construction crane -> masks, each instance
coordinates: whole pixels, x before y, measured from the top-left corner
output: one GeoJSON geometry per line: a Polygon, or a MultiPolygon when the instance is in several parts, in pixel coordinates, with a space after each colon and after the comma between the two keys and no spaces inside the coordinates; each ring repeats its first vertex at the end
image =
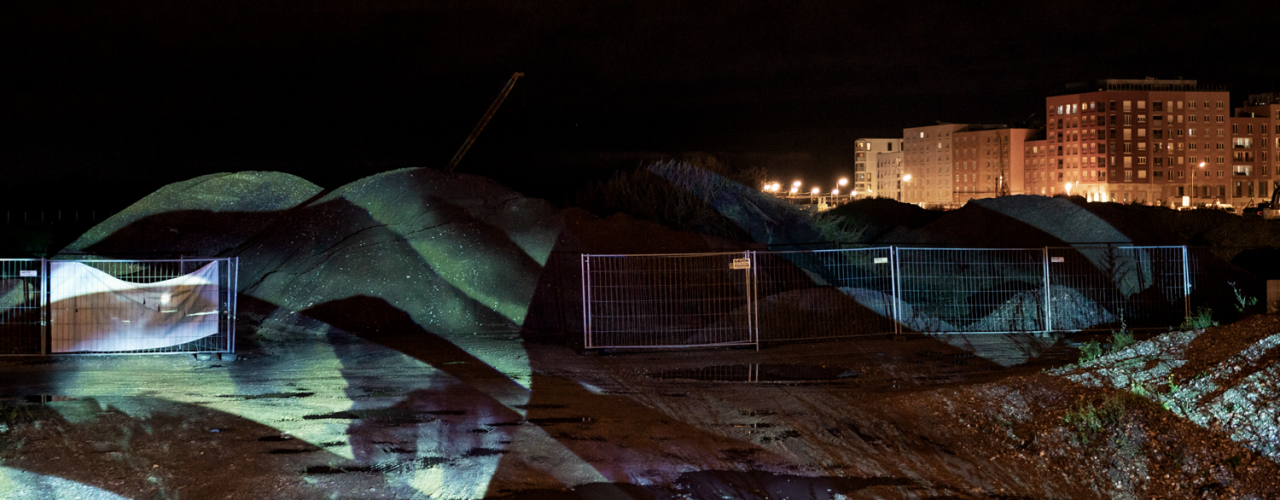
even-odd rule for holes
{"type": "Polygon", "coordinates": [[[525,75],[521,72],[514,72],[512,76],[506,84],[478,123],[451,160],[445,172],[451,173],[469,149],[483,129],[494,115],[499,107],[513,88],[518,78],[525,75]]]}

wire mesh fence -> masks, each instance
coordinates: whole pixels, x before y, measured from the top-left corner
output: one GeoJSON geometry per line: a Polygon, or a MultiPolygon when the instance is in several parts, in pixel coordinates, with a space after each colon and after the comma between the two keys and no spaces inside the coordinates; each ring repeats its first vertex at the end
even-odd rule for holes
{"type": "Polygon", "coordinates": [[[1104,325],[1111,326],[1123,325],[1128,328],[1158,328],[1177,324],[1190,314],[1188,298],[1192,287],[1186,247],[1114,247],[1047,248],[1050,290],[1051,330],[1082,330],[1104,325]]]}
{"type": "Polygon", "coordinates": [[[897,248],[897,273],[900,309],[898,320],[904,328],[912,331],[936,333],[945,332],[983,333],[1019,331],[1045,331],[1045,270],[1043,249],[961,249],[897,248]]]}
{"type": "Polygon", "coordinates": [[[752,252],[758,290],[759,336],[762,341],[833,338],[890,332],[894,331],[894,317],[892,249],[886,247],[864,249],[768,252],[752,252]]]}
{"type": "Polygon", "coordinates": [[[584,344],[588,348],[615,348],[675,347],[694,345],[740,345],[756,343],[752,309],[753,285],[748,253],[722,253],[718,254],[644,255],[583,255],[584,344]]]}
{"type": "Polygon", "coordinates": [[[43,326],[45,322],[43,267],[44,261],[37,259],[1,259],[0,264],[0,355],[18,355],[41,354],[44,349],[43,326]]]}
{"type": "Polygon", "coordinates": [[[1003,333],[1069,331],[1116,328],[1156,328],[1178,325],[1188,314],[1192,284],[1186,247],[1081,247],[1012,249],[906,248],[899,247],[722,254],[642,255],[582,255],[585,347],[679,347],[835,338],[903,331],[930,333],[1003,333]]]}
{"type": "Polygon", "coordinates": [[[0,261],[0,336],[0,354],[108,354],[234,352],[238,260],[232,259],[122,260],[60,260],[0,261]]]}

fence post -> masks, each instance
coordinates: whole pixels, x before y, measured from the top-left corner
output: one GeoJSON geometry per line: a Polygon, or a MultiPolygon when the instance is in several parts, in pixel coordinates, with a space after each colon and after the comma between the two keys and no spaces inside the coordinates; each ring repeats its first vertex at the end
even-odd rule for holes
{"type": "Polygon", "coordinates": [[[1045,317],[1045,333],[1053,331],[1052,324],[1051,290],[1050,269],[1050,262],[1051,258],[1049,254],[1049,247],[1045,246],[1043,250],[1043,258],[1045,301],[1044,299],[1045,317]]]}
{"type": "Polygon", "coordinates": [[[40,301],[41,319],[40,323],[41,355],[49,355],[49,350],[48,341],[51,334],[51,327],[49,313],[50,284],[51,280],[49,274],[50,267],[46,258],[41,258],[40,269],[40,301]]]}
{"type": "Polygon", "coordinates": [[[1184,317],[1190,317],[1190,301],[1191,287],[1189,269],[1189,262],[1187,246],[1183,244],[1182,249],[1182,256],[1184,288],[1184,317]]]}
{"type": "Polygon", "coordinates": [[[588,349],[592,348],[590,333],[590,275],[589,254],[582,254],[580,263],[582,275],[583,319],[584,335],[584,349],[588,349]]]}
{"type": "Polygon", "coordinates": [[[748,326],[749,330],[748,333],[755,345],[758,352],[760,343],[757,291],[758,281],[756,255],[756,251],[745,251],[746,256],[750,265],[750,269],[747,275],[748,326]]]}
{"type": "Polygon", "coordinates": [[[897,246],[890,246],[891,274],[891,290],[890,305],[894,322],[894,334],[899,336],[902,332],[901,324],[900,289],[900,284],[899,255],[897,246]]]}

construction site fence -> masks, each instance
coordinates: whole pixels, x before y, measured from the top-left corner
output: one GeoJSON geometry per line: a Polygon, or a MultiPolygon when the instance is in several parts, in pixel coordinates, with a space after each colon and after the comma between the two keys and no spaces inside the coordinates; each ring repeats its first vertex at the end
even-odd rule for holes
{"type": "Polygon", "coordinates": [[[1186,246],[1084,246],[1004,249],[889,247],[878,248],[645,255],[581,254],[583,343],[586,349],[755,345],[763,342],[828,339],[900,333],[963,334],[1043,333],[1117,329],[1167,328],[1181,324],[1189,314],[1193,275],[1186,246]]]}
{"type": "Polygon", "coordinates": [[[235,351],[236,296],[239,258],[184,258],[145,260],[68,259],[0,259],[0,356],[71,354],[162,354],[229,353],[235,351]]]}

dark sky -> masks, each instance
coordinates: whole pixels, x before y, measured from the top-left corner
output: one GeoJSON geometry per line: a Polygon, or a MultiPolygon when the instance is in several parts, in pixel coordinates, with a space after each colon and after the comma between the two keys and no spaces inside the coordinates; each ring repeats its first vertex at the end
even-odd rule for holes
{"type": "Polygon", "coordinates": [[[613,168],[634,166],[644,159],[693,151],[711,153],[731,164],[767,166],[780,176],[829,177],[847,172],[854,138],[898,136],[901,128],[941,121],[999,123],[1035,119],[1046,94],[1060,91],[1065,83],[1097,78],[1185,77],[1227,86],[1236,105],[1249,93],[1277,90],[1275,7],[1215,2],[1187,8],[1168,3],[1080,2],[859,2],[665,1],[431,1],[247,0],[189,1],[94,0],[75,2],[4,2],[0,14],[0,171],[18,190],[5,203],[72,204],[127,202],[168,182],[216,171],[262,169],[289,171],[328,187],[397,166],[444,166],[514,70],[526,73],[458,170],[490,176],[526,194],[556,198],[613,168]],[[90,195],[68,196],[57,186],[89,190],[90,195]]]}

